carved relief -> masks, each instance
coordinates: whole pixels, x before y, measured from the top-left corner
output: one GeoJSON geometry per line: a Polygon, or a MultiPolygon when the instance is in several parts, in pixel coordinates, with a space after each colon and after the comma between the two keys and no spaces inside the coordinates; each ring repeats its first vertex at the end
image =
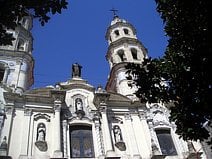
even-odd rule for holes
{"type": "Polygon", "coordinates": [[[161,125],[169,125],[169,122],[167,118],[163,112],[159,110],[155,111],[153,113],[154,116],[153,117],[153,122],[154,126],[161,125]]]}

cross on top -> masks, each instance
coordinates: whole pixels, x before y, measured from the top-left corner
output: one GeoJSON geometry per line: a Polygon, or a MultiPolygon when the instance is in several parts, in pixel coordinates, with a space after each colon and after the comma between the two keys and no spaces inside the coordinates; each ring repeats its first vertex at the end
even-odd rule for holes
{"type": "Polygon", "coordinates": [[[112,11],[115,18],[116,17],[117,17],[116,11],[117,12],[119,11],[113,8],[109,11],[112,11]]]}

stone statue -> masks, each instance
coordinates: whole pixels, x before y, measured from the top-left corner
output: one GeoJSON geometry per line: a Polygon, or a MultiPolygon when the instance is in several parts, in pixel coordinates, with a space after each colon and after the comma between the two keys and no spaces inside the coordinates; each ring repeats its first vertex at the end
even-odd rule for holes
{"type": "Polygon", "coordinates": [[[44,123],[39,123],[37,127],[37,138],[35,144],[38,149],[43,152],[47,151],[48,148],[47,143],[45,140],[46,132],[46,128],[44,123]]]}
{"type": "Polygon", "coordinates": [[[72,65],[72,78],[75,77],[81,77],[81,70],[82,66],[77,63],[76,63],[72,65]]]}
{"type": "Polygon", "coordinates": [[[44,124],[43,123],[39,123],[37,129],[37,141],[45,141],[46,129],[44,124]]]}
{"type": "Polygon", "coordinates": [[[126,150],[126,146],[123,140],[121,130],[119,126],[117,125],[116,124],[113,128],[113,130],[115,141],[115,145],[119,150],[124,151],[126,150]]]}
{"type": "Polygon", "coordinates": [[[122,136],[120,127],[117,125],[115,125],[113,129],[115,140],[116,144],[118,142],[122,142],[122,136]]]}
{"type": "Polygon", "coordinates": [[[76,111],[84,110],[83,109],[83,103],[81,98],[76,98],[75,103],[76,111]]]}

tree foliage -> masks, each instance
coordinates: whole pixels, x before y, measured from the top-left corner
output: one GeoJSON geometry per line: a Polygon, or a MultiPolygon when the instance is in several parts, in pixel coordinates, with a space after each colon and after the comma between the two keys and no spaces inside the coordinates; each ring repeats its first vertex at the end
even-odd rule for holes
{"type": "Polygon", "coordinates": [[[209,10],[212,6],[210,0],[195,0],[191,1],[171,0],[156,0],[157,6],[157,10],[160,14],[165,26],[164,30],[169,38],[166,51],[163,57],[152,59],[151,58],[145,59],[142,65],[129,64],[127,67],[129,69],[128,74],[128,79],[134,79],[134,82],[139,88],[136,94],[143,102],[148,102],[152,103],[160,101],[167,103],[171,102],[175,105],[171,107],[171,114],[170,119],[176,123],[177,127],[177,133],[186,140],[196,140],[200,139],[202,141],[207,139],[209,144],[212,144],[212,140],[210,136],[211,132],[207,131],[212,127],[212,101],[211,96],[212,84],[211,71],[212,73],[211,60],[212,51],[211,42],[211,27],[209,27],[209,10]]]}
{"type": "Polygon", "coordinates": [[[14,40],[12,34],[7,32],[8,29],[14,30],[20,20],[25,16],[29,14],[35,18],[38,18],[42,26],[46,23],[47,23],[50,18],[50,13],[52,14],[61,13],[62,9],[66,9],[67,7],[67,0],[0,0],[0,45],[12,45],[12,40],[14,40]]]}

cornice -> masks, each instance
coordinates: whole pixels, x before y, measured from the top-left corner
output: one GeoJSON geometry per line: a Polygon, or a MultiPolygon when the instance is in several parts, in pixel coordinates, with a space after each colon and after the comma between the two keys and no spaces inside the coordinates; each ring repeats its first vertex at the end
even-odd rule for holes
{"type": "Polygon", "coordinates": [[[40,104],[38,103],[49,104],[53,104],[54,101],[52,97],[50,96],[33,95],[27,95],[29,94],[25,95],[24,93],[24,95],[13,93],[8,92],[4,92],[4,98],[7,104],[8,103],[12,102],[17,103],[15,102],[22,103],[36,103],[40,104]]]}
{"type": "Polygon", "coordinates": [[[108,48],[106,56],[107,60],[108,60],[111,55],[113,51],[110,51],[113,49],[117,47],[117,46],[121,46],[125,43],[130,44],[134,44],[139,45],[144,53],[144,56],[148,55],[147,54],[147,50],[141,42],[137,39],[127,37],[123,37],[111,43],[108,48]]]}
{"type": "Polygon", "coordinates": [[[86,80],[80,79],[72,79],[68,81],[66,82],[68,83],[63,84],[65,83],[60,83],[60,85],[63,91],[64,90],[79,89],[83,89],[93,92],[95,91],[95,88],[89,84],[88,84],[86,80]]]}
{"type": "Polygon", "coordinates": [[[6,59],[15,58],[20,59],[18,58],[25,59],[29,62],[32,63],[30,62],[34,63],[34,59],[32,55],[27,52],[23,51],[10,50],[0,49],[0,54],[1,58],[5,56],[6,59]]]}
{"type": "Polygon", "coordinates": [[[108,27],[106,33],[105,38],[108,39],[109,39],[110,34],[111,30],[115,29],[113,28],[123,27],[121,26],[130,27],[132,30],[134,35],[136,35],[136,30],[133,25],[127,22],[118,22],[108,27]]]}

